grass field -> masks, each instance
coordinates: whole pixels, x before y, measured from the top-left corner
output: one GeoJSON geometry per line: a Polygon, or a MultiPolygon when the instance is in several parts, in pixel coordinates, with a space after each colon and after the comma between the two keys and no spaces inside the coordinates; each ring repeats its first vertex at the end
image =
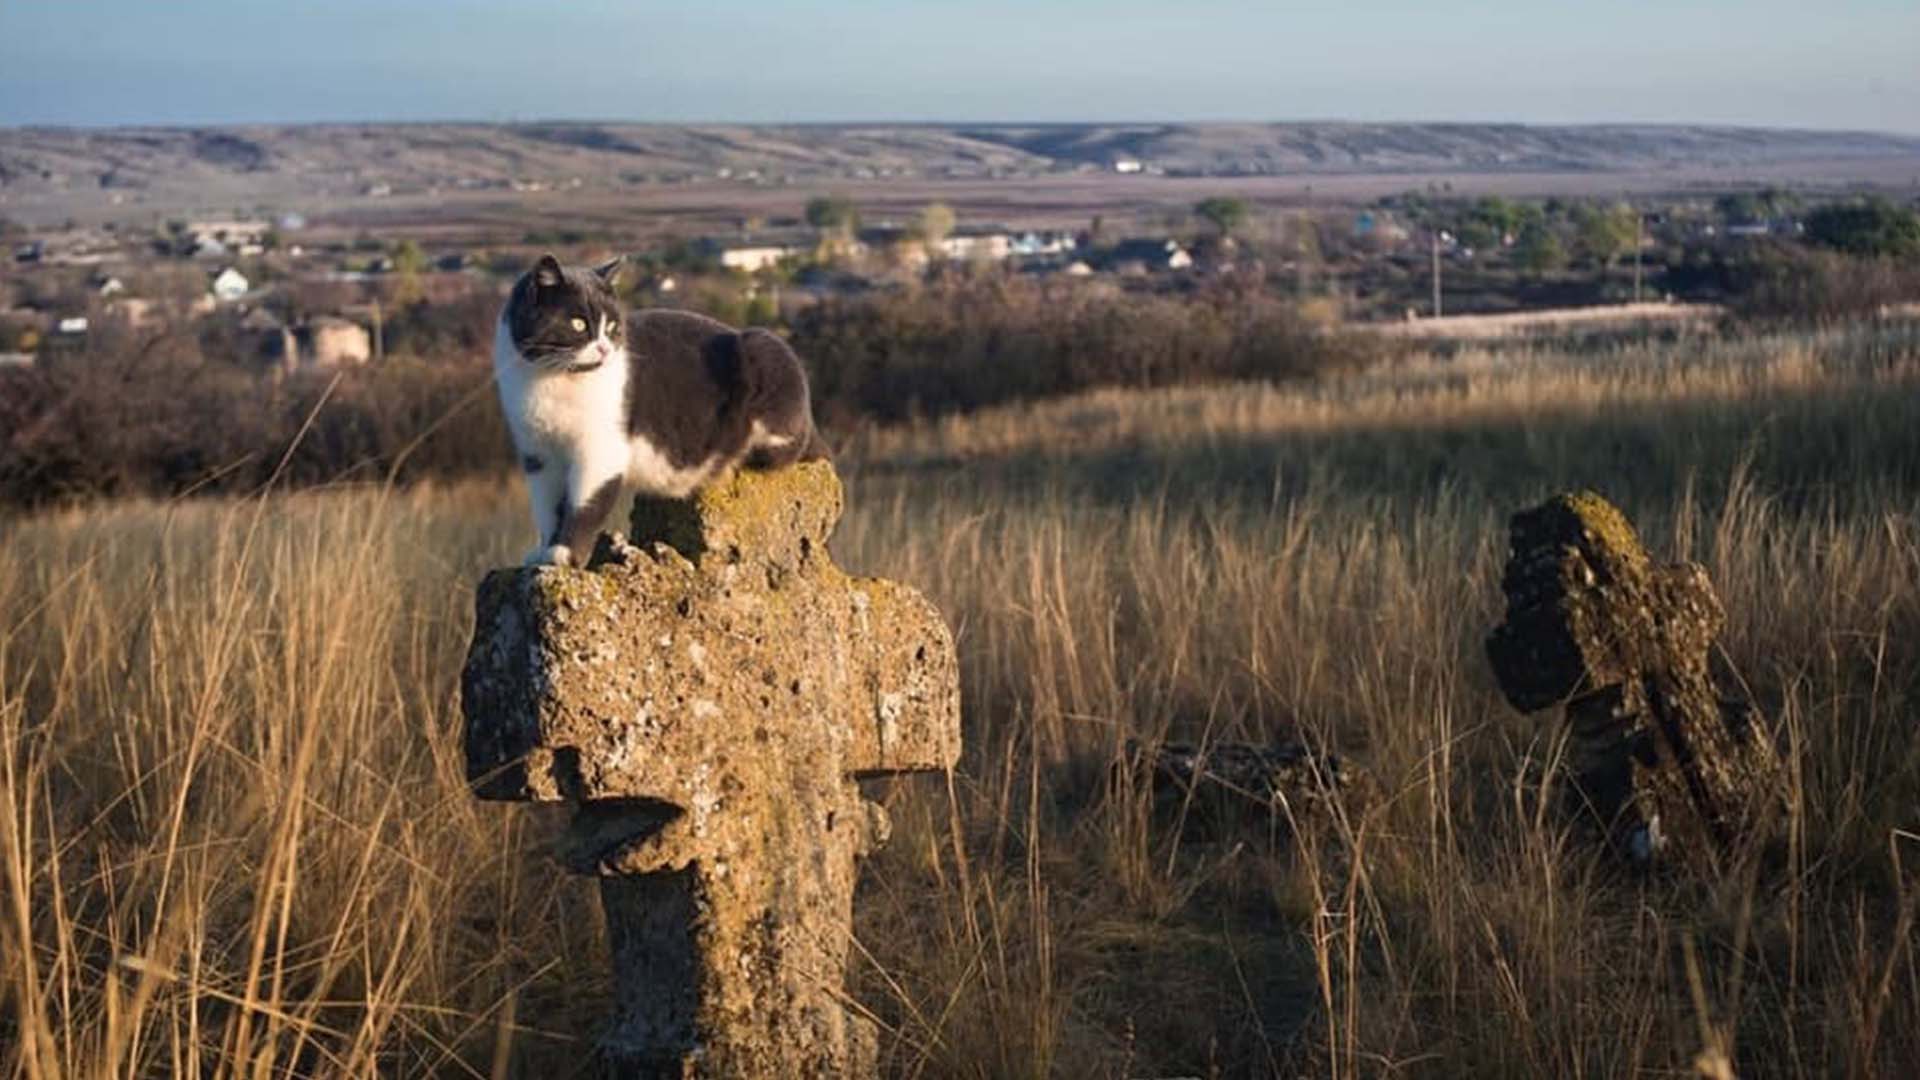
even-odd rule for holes
{"type": "MultiPolygon", "coordinates": [[[[967,752],[957,773],[886,788],[895,837],[868,865],[857,904],[855,996],[881,1020],[889,1076],[1511,1076],[1738,1075],[1905,1076],[1920,1057],[1920,735],[1920,328],[1904,324],[1747,339],[1694,338],[1594,353],[1472,352],[1299,388],[1235,386],[1090,396],[857,435],[843,453],[851,507],[833,546],[843,566],[915,582],[948,614],[961,649],[967,752]],[[1505,515],[1553,489],[1596,487],[1626,508],[1657,553],[1704,562],[1730,610],[1724,649],[1774,723],[1788,763],[1790,823],[1780,854],[1738,880],[1702,884],[1623,872],[1554,811],[1556,726],[1502,704],[1480,649],[1498,614],[1505,515]],[[1108,775],[1127,738],[1270,740],[1303,736],[1362,762],[1379,796],[1302,831],[1180,832],[1108,775]]],[[[476,803],[463,786],[457,691],[475,581],[526,546],[519,493],[505,483],[391,492],[357,489],[221,502],[127,503],[0,522],[0,1062],[12,1076],[559,1075],[582,1060],[607,991],[594,891],[544,858],[556,811],[476,803]]]]}

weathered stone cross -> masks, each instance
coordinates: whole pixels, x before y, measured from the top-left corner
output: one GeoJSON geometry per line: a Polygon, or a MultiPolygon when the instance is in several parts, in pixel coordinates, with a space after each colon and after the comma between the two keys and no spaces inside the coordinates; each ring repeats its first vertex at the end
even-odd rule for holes
{"type": "Polygon", "coordinates": [[[1706,572],[1695,563],[1655,564],[1625,516],[1597,494],[1560,495],[1511,518],[1511,553],[1503,577],[1507,616],[1486,641],[1489,658],[1506,698],[1524,713],[1564,704],[1578,794],[1606,826],[1612,841],[1635,861],[1648,862],[1669,849],[1669,858],[1709,869],[1719,856],[1761,837],[1780,803],[1779,761],[1762,719],[1750,705],[1722,695],[1714,677],[1709,654],[1726,618],[1706,572]]]}
{"type": "Polygon", "coordinates": [[[640,500],[631,519],[634,548],[604,539],[587,569],[496,570],[479,588],[475,634],[462,683],[469,776],[482,798],[576,802],[579,807],[561,856],[574,870],[600,875],[618,998],[602,1053],[616,1075],[762,1077],[863,1076],[876,1069],[873,1025],[848,1011],[843,989],[857,858],[885,841],[883,809],[861,798],[857,777],[952,767],[960,744],[957,665],[952,637],[934,607],[910,588],[881,580],[849,578],[829,560],[825,544],[840,514],[843,493],[830,464],[812,463],[770,473],[742,473],[687,501],[640,500]]]}

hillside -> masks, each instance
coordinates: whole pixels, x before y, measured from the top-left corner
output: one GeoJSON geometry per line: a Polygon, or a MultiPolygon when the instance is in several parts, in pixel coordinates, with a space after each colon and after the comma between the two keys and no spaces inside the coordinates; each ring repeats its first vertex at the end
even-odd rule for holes
{"type": "Polygon", "coordinates": [[[1332,175],[1410,173],[1609,172],[1685,166],[1742,169],[1820,161],[1920,160],[1920,138],[1891,135],[1689,126],[1546,126],[1326,123],[1176,124],[674,126],[590,123],[347,125],[212,128],[0,129],[0,207],[56,199],[147,199],[169,193],[225,198],[286,196],[349,197],[372,193],[577,185],[603,187],[728,178],[753,182],[1014,176],[1104,171],[1124,160],[1173,175],[1332,175]]]}

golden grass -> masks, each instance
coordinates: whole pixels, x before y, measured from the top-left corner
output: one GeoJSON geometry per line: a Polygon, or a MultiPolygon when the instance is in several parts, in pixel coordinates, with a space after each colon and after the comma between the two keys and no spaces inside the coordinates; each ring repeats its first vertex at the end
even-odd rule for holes
{"type": "MultiPolygon", "coordinates": [[[[968,751],[952,781],[906,780],[887,789],[896,836],[868,867],[858,905],[856,995],[884,1021],[890,1075],[1682,1075],[1725,1059],[1742,1075],[1900,1076],[1920,1055],[1914,909],[1920,898],[1920,696],[1920,334],[1896,326],[1741,341],[1702,340],[1594,354],[1480,353],[1300,390],[1246,387],[1099,395],[866,435],[848,460],[851,508],[834,545],[843,565],[916,582],[947,612],[961,643],[968,751]],[[1634,516],[1655,552],[1703,560],[1731,612],[1725,650],[1777,723],[1791,771],[1791,843],[1742,879],[1704,886],[1621,873],[1552,809],[1555,726],[1502,705],[1479,650],[1497,615],[1505,514],[1551,490],[1578,485],[1602,489],[1634,516]],[[1385,797],[1303,831],[1179,832],[1108,771],[1128,736],[1267,740],[1296,733],[1362,760],[1385,797]]],[[[12,1076],[557,1075],[581,1062],[607,991],[593,890],[543,858],[553,812],[474,802],[462,784],[456,685],[477,577],[525,545],[519,496],[505,484],[391,493],[363,490],[176,505],[129,503],[0,523],[0,1055],[12,1076]]]]}

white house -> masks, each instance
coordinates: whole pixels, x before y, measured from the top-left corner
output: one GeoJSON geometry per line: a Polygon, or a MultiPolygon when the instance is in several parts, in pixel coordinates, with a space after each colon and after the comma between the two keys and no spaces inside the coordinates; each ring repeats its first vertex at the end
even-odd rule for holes
{"type": "Polygon", "coordinates": [[[1003,232],[983,232],[979,233],[957,233],[944,238],[940,245],[943,254],[950,259],[968,261],[1002,261],[1012,253],[1013,245],[1012,237],[1003,232]]]}
{"type": "Polygon", "coordinates": [[[232,302],[245,296],[250,290],[250,282],[233,267],[226,267],[213,277],[209,290],[216,300],[223,302],[232,302]]]}
{"type": "Polygon", "coordinates": [[[1145,168],[1141,161],[1134,159],[1123,159],[1114,160],[1113,167],[1114,172],[1122,174],[1140,174],[1145,168]]]}
{"type": "Polygon", "coordinates": [[[782,260],[796,254],[795,249],[776,245],[757,245],[722,248],[719,255],[720,264],[724,267],[750,273],[773,267],[782,260]]]}

